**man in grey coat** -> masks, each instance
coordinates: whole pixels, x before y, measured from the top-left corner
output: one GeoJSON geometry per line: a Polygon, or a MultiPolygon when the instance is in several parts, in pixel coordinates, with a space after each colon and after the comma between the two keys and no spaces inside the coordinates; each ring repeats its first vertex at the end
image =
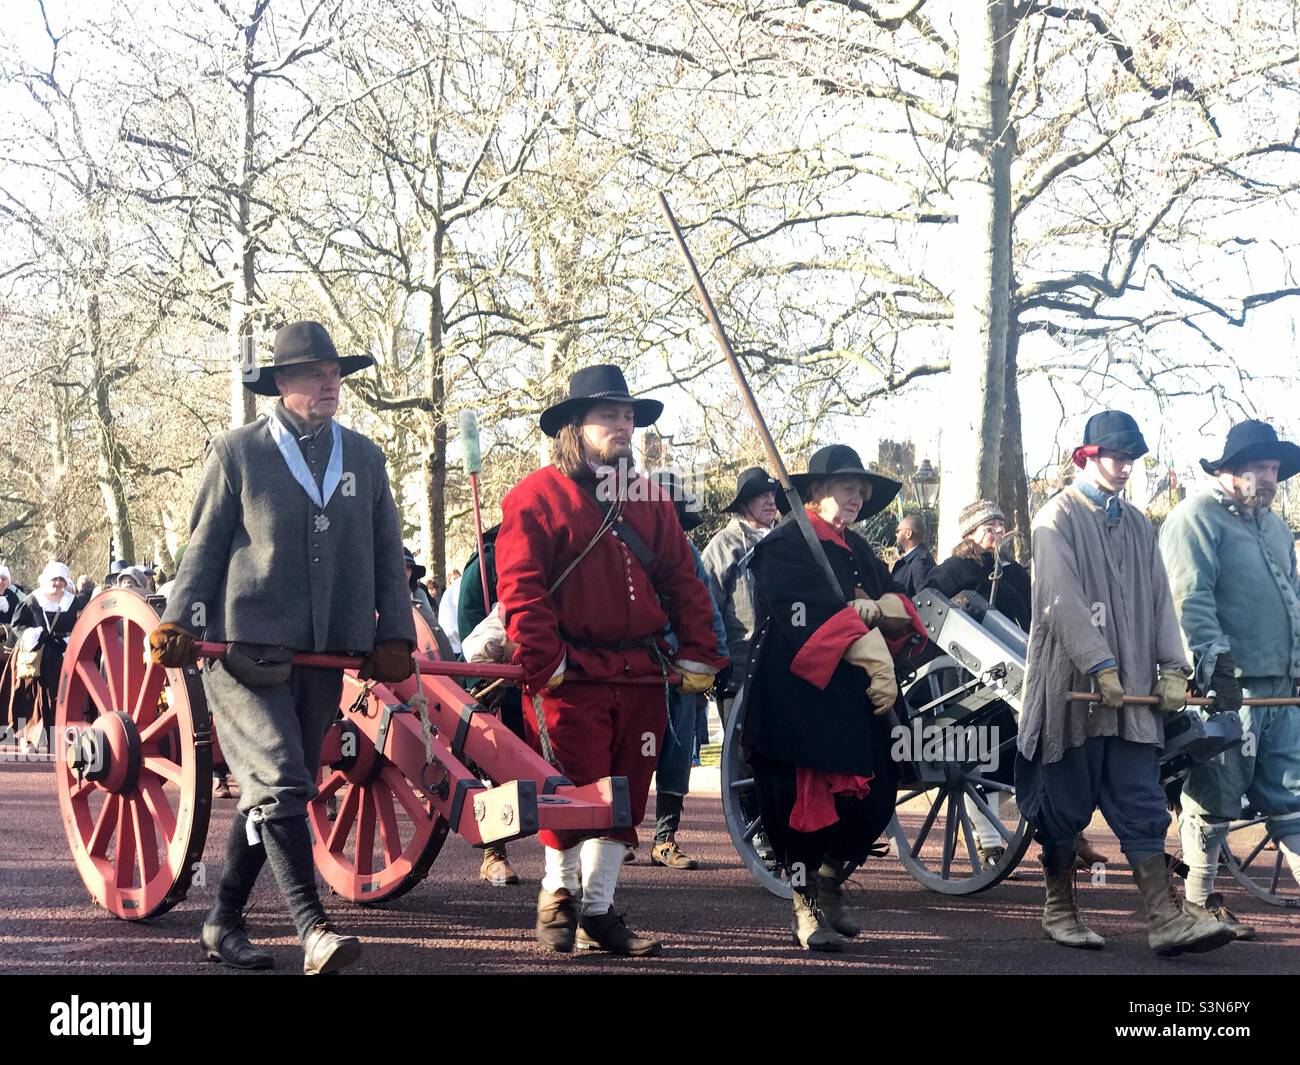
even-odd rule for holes
{"type": "Polygon", "coordinates": [[[201,677],[227,762],[240,786],[240,804],[227,843],[226,862],[215,903],[202,929],[200,944],[207,958],[243,968],[270,968],[272,957],[250,944],[242,912],[263,864],[268,861],[303,944],[305,974],[332,973],[357,960],[361,943],[332,930],[317,892],[306,806],[313,797],[323,738],[339,707],[343,671],[291,665],[293,651],[365,655],[361,678],[395,682],[410,676],[415,636],[398,519],[381,451],[372,441],[335,423],[341,377],[370,365],[369,356],[339,356],[327,331],[317,322],[297,322],[276,332],[273,366],[254,370],[245,384],[256,393],[281,397],[272,415],[213,438],[191,518],[191,536],[161,623],[149,637],[154,661],[173,668],[191,663],[196,637],[229,644],[225,659],[208,660],[201,677]]]}
{"type": "Polygon", "coordinates": [[[1213,889],[1219,854],[1231,821],[1241,817],[1244,801],[1267,818],[1267,828],[1300,883],[1300,708],[1241,705],[1243,697],[1293,696],[1300,671],[1300,591],[1293,537],[1285,522],[1270,509],[1279,483],[1300,471],[1300,446],[1279,440],[1270,424],[1253,420],[1231,426],[1222,457],[1200,463],[1217,480],[1212,489],[1189,497],[1172,511],[1161,532],[1161,545],[1183,633],[1195,664],[1197,687],[1215,697],[1214,712],[1238,712],[1243,725],[1243,743],[1211,761],[1194,767],[1183,784],[1179,827],[1187,869],[1186,898],[1211,909],[1243,939],[1253,938],[1253,930],[1236,922],[1213,889]]]}
{"type": "Polygon", "coordinates": [[[735,693],[747,672],[750,645],[756,624],[753,596],[753,578],[748,568],[753,549],[771,529],[779,516],[775,500],[778,483],[761,468],[752,467],[739,474],[735,497],[723,510],[734,515],[733,519],[713,536],[701,554],[710,591],[721,613],[727,637],[726,653],[731,660],[728,682],[717,690],[719,713],[725,724],[735,693]]]}
{"type": "Polygon", "coordinates": [[[1169,820],[1158,761],[1164,738],[1162,715],[1185,706],[1188,669],[1155,534],[1146,516],[1120,498],[1135,460],[1148,450],[1137,423],[1122,411],[1105,411],[1090,418],[1073,460],[1083,470],[1077,482],[1056,495],[1035,515],[1031,528],[1034,573],[1031,622],[1015,772],[1017,800],[1043,850],[1047,895],[1042,925],[1050,939],[1067,946],[1098,950],[1105,942],[1080,919],[1072,892],[1076,842],[1098,806],[1116,834],[1134,875],[1150,925],[1148,943],[1160,957],[1216,949],[1232,939],[1232,932],[1203,909],[1179,906],[1171,896],[1164,846],[1169,820]],[[1100,703],[1071,702],[1068,693],[1090,688],[1095,682],[1100,703]],[[1124,704],[1125,695],[1158,696],[1157,707],[1124,704]]]}

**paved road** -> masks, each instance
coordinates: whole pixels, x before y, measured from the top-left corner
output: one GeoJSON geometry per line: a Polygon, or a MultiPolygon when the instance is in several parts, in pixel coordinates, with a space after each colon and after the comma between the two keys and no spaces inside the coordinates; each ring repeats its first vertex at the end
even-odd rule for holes
{"type": "MultiPolygon", "coordinates": [[[[714,794],[689,799],[681,843],[705,868],[688,874],[652,867],[643,858],[625,868],[618,901],[637,927],[666,940],[663,957],[636,961],[585,955],[567,957],[544,953],[531,940],[540,852],[534,841],[513,845],[511,857],[528,882],[519,888],[494,889],[476,880],[477,852],[453,837],[423,884],[385,909],[365,909],[334,899],[327,903],[341,927],[364,937],[366,954],[352,972],[520,973],[661,972],[732,973],[853,971],[892,974],[928,973],[1247,974],[1300,972],[1300,913],[1265,908],[1228,887],[1230,903],[1260,929],[1259,941],[1172,961],[1157,960],[1147,949],[1135,891],[1127,874],[1112,876],[1106,885],[1080,887],[1088,921],[1109,940],[1102,952],[1076,952],[1055,946],[1040,937],[1041,878],[1005,883],[979,897],[949,898],[923,890],[891,859],[874,860],[855,880],[866,936],[837,958],[812,958],[789,942],[788,905],[759,890],[734,857],[714,794]]],[[[217,800],[207,854],[210,881],[174,910],[147,924],[117,921],[91,903],[67,854],[48,766],[0,765],[0,973],[166,973],[218,975],[229,971],[198,959],[194,940],[214,882],[233,803],[217,800]]],[[[268,871],[255,896],[254,935],[275,954],[279,971],[296,971],[300,956],[268,871]]],[[[1090,834],[1103,849],[1118,854],[1114,839],[1098,824],[1090,834]]]]}

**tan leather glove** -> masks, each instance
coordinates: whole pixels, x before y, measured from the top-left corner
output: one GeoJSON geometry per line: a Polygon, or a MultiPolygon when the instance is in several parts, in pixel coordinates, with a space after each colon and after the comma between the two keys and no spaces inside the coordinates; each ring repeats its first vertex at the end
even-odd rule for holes
{"type": "Polygon", "coordinates": [[[380,641],[371,653],[363,662],[358,672],[358,678],[363,681],[374,680],[383,683],[393,683],[403,681],[410,677],[414,670],[411,644],[408,640],[397,639],[380,641]]]}
{"type": "Polygon", "coordinates": [[[196,638],[190,631],[175,622],[158,625],[149,635],[150,657],[152,662],[170,668],[178,668],[192,664],[197,660],[198,655],[195,649],[196,638]]]}
{"type": "Polygon", "coordinates": [[[1121,683],[1117,667],[1107,667],[1093,676],[1098,690],[1102,697],[1102,705],[1112,709],[1118,709],[1122,707],[1125,693],[1121,683]]]}
{"type": "Polygon", "coordinates": [[[895,593],[889,593],[876,601],[880,614],[879,626],[887,637],[894,638],[904,635],[912,631],[912,618],[901,596],[895,593]]]}
{"type": "Polygon", "coordinates": [[[714,678],[712,674],[701,673],[678,670],[681,681],[679,689],[682,693],[690,695],[704,693],[712,686],[714,678]]]}
{"type": "Polygon", "coordinates": [[[881,609],[877,601],[867,598],[854,598],[850,604],[863,622],[869,627],[874,628],[878,625],[881,615],[881,609]]]}
{"type": "Polygon", "coordinates": [[[1159,698],[1158,710],[1162,712],[1174,712],[1180,710],[1186,705],[1187,692],[1187,676],[1180,671],[1171,669],[1159,671],[1156,693],[1159,698]]]}
{"type": "Polygon", "coordinates": [[[866,671],[871,680],[867,691],[877,716],[886,713],[893,707],[898,695],[897,681],[895,677],[893,660],[883,636],[877,628],[855,640],[843,654],[843,660],[866,671]]]}

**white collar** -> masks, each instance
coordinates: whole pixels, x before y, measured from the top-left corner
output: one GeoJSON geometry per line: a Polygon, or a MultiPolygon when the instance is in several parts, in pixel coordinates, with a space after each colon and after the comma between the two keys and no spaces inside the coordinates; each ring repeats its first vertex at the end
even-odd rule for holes
{"type": "Polygon", "coordinates": [[[38,603],[45,612],[64,612],[70,607],[75,597],[71,591],[65,591],[61,599],[55,600],[48,598],[42,590],[38,589],[32,592],[38,603]]]}

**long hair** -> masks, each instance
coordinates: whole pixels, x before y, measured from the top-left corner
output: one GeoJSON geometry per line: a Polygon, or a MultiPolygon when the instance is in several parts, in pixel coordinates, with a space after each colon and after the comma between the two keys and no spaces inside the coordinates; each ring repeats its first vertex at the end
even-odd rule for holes
{"type": "Polygon", "coordinates": [[[555,466],[568,477],[575,479],[593,474],[586,458],[580,423],[576,418],[566,423],[557,434],[552,447],[552,460],[555,466]]]}

